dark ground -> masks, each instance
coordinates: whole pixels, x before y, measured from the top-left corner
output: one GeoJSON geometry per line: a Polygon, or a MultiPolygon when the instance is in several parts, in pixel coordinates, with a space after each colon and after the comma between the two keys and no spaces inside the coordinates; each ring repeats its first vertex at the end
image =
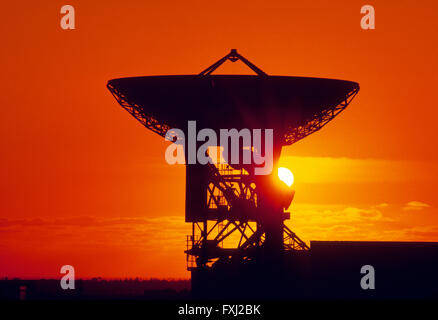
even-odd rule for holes
{"type": "Polygon", "coordinates": [[[106,299],[157,299],[161,300],[176,299],[186,299],[190,297],[190,280],[171,280],[151,279],[147,280],[135,279],[108,280],[97,278],[96,279],[84,280],[80,279],[75,281],[75,290],[63,290],[60,285],[60,279],[44,279],[34,280],[12,279],[0,279],[0,300],[64,300],[77,299],[81,300],[106,299]]]}

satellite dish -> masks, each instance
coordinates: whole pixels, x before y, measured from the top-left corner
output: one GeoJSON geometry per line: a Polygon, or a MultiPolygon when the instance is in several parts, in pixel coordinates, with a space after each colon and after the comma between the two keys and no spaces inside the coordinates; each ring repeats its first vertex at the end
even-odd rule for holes
{"type": "Polygon", "coordinates": [[[290,145],[320,129],[345,109],[359,90],[359,84],[351,81],[316,78],[281,76],[269,76],[240,55],[233,49],[229,54],[198,75],[178,75],[135,77],[114,79],[109,81],[107,87],[124,108],[149,129],[163,136],[172,128],[186,129],[188,120],[196,120],[198,128],[210,128],[215,130],[237,128],[259,129],[272,128],[281,135],[280,145],[290,145]],[[227,60],[235,61],[241,59],[258,75],[213,75],[210,73],[227,60]]]}
{"type": "MultiPolygon", "coordinates": [[[[197,128],[209,128],[217,132],[221,129],[274,129],[273,157],[274,167],[283,146],[292,144],[320,129],[346,108],[359,90],[358,82],[328,79],[268,75],[234,50],[231,52],[197,75],[177,75],[122,78],[110,80],[107,86],[119,103],[124,108],[147,128],[164,137],[171,128],[186,130],[189,121],[196,121],[197,128]],[[228,60],[234,62],[241,59],[257,75],[212,75],[213,71],[228,60]]],[[[295,193],[291,186],[282,183],[276,186],[270,176],[257,176],[252,173],[253,166],[206,163],[208,164],[186,164],[186,222],[193,223],[192,234],[188,238],[187,260],[188,270],[192,271],[192,279],[198,279],[197,285],[208,282],[205,271],[214,265],[220,268],[230,265],[231,261],[243,264],[252,261],[277,267],[285,251],[309,250],[308,246],[284,224],[284,220],[289,219],[289,213],[283,210],[289,206],[295,193]],[[232,248],[222,248],[219,243],[232,236],[233,232],[238,233],[241,241],[232,248]]]]}

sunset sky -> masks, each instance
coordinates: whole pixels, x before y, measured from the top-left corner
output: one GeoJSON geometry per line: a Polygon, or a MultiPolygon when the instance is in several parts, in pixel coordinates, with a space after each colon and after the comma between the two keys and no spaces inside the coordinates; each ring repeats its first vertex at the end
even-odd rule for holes
{"type": "MultiPolygon", "coordinates": [[[[2,38],[0,85],[3,91],[0,125],[0,277],[58,277],[62,265],[69,264],[75,267],[77,277],[141,277],[188,278],[184,253],[186,236],[192,227],[184,222],[185,166],[169,166],[163,158],[167,145],[162,138],[146,129],[117,104],[105,86],[109,79],[131,76],[198,73],[234,48],[268,74],[320,77],[350,80],[360,83],[361,90],[348,108],[322,130],[283,150],[281,164],[294,172],[296,196],[290,208],[291,220],[286,223],[304,240],[364,240],[438,241],[438,147],[436,88],[438,81],[438,1],[327,1],[259,0],[226,2],[222,1],[51,1],[2,2],[0,26],[2,38]],[[76,11],[76,30],[60,29],[60,8],[65,4],[73,5],[76,11]],[[376,11],[376,30],[360,29],[361,5],[372,4],[376,11]]],[[[240,65],[228,63],[219,73],[250,73],[240,65]]]]}

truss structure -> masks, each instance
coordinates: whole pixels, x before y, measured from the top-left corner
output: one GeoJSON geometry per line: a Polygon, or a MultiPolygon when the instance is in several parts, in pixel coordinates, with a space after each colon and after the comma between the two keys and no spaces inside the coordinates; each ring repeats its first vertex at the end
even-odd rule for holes
{"type": "MultiPolygon", "coordinates": [[[[257,213],[258,207],[256,186],[244,169],[236,170],[227,164],[207,164],[210,172],[210,182],[207,188],[207,202],[208,214],[204,221],[194,222],[192,226],[192,234],[187,237],[187,267],[189,271],[199,268],[209,267],[217,263],[221,263],[235,259],[242,260],[252,260],[259,254],[265,240],[265,231],[257,213]]],[[[283,225],[284,251],[309,250],[308,246],[293,232],[287,226],[283,225]]],[[[286,216],[289,214],[283,212],[286,216]]]]}
{"type": "Polygon", "coordinates": [[[303,125],[295,128],[291,128],[287,129],[284,138],[284,145],[290,145],[323,128],[326,124],[332,120],[349,105],[353,98],[355,97],[359,90],[358,86],[347,94],[342,102],[337,105],[332,106],[328,106],[321,111],[320,113],[316,114],[308,121],[303,125]]]}
{"type": "Polygon", "coordinates": [[[144,112],[142,107],[132,101],[122,93],[116,88],[110,84],[108,84],[107,87],[112,94],[120,105],[127,111],[136,119],[148,129],[158,134],[163,137],[165,137],[166,133],[171,129],[168,125],[156,119],[152,116],[144,112]]]}

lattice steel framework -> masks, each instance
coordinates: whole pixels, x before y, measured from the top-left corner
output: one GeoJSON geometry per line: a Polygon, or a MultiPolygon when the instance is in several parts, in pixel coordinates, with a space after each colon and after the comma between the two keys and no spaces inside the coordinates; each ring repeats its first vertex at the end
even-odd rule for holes
{"type": "Polygon", "coordinates": [[[172,128],[144,112],[143,108],[139,105],[133,102],[127,97],[125,95],[109,84],[108,83],[107,87],[120,105],[127,111],[136,119],[148,129],[158,134],[163,137],[165,137],[166,133],[172,128]]]}
{"type": "Polygon", "coordinates": [[[328,106],[319,113],[314,115],[312,119],[305,123],[307,124],[295,128],[291,128],[287,130],[284,136],[284,145],[290,145],[321,129],[347,107],[358,92],[360,88],[355,88],[347,94],[342,102],[337,105],[332,106],[328,106]]]}
{"type": "MultiPolygon", "coordinates": [[[[192,234],[187,237],[187,261],[188,271],[196,268],[209,266],[218,261],[227,261],[234,258],[245,260],[250,260],[255,257],[257,249],[263,245],[265,238],[265,232],[257,214],[257,191],[247,172],[243,169],[235,170],[227,164],[207,164],[210,171],[210,182],[207,189],[207,202],[206,206],[209,210],[209,214],[205,221],[193,223],[192,234]],[[224,242],[228,240],[228,247],[224,246],[224,242]]],[[[283,229],[284,251],[301,250],[309,250],[308,245],[284,224],[283,229]]]]}

